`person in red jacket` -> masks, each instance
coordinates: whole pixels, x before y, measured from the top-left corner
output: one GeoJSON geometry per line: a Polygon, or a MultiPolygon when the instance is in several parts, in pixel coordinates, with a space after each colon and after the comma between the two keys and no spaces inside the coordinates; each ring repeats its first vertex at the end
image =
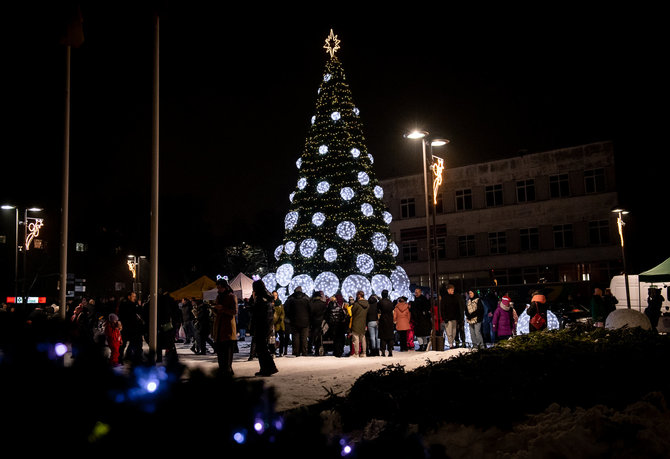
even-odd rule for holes
{"type": "Polygon", "coordinates": [[[109,314],[109,315],[105,325],[105,333],[107,344],[111,351],[110,360],[110,364],[116,366],[120,365],[119,359],[120,353],[120,348],[122,341],[121,333],[122,325],[117,315],[113,313],[109,314]]]}

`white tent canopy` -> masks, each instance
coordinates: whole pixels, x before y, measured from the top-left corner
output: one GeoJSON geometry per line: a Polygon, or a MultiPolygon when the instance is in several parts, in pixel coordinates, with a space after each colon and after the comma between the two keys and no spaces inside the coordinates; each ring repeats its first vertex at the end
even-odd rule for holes
{"type": "MultiPolygon", "coordinates": [[[[240,299],[249,298],[252,293],[252,288],[253,280],[244,274],[240,272],[233,280],[229,281],[229,284],[236,296],[240,299]]],[[[203,291],[203,299],[211,301],[215,300],[218,293],[217,287],[210,290],[203,291]]]]}

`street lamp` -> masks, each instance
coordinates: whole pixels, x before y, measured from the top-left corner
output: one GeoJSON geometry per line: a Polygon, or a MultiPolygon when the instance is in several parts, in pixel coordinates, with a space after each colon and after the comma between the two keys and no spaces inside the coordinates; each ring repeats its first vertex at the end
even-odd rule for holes
{"type": "MultiPolygon", "coordinates": [[[[437,138],[429,139],[429,134],[427,131],[415,130],[405,134],[404,137],[413,140],[421,140],[422,145],[423,163],[424,192],[425,210],[425,218],[427,242],[430,248],[430,222],[428,184],[426,156],[426,144],[430,145],[432,154],[432,147],[437,147],[446,145],[449,141],[445,139],[437,138]]],[[[432,250],[429,250],[428,263],[428,270],[429,288],[431,295],[431,305],[434,306],[434,299],[437,288],[437,271],[436,240],[435,227],[433,230],[433,245],[432,250]],[[435,262],[435,280],[433,277],[431,262],[431,251],[435,262]]],[[[434,202],[437,199],[435,194],[434,202]]],[[[432,219],[435,223],[435,218],[432,219]]]]}
{"type": "Polygon", "coordinates": [[[137,256],[130,254],[126,257],[128,258],[127,263],[129,269],[133,277],[133,292],[137,293],[138,299],[141,303],[141,294],[142,296],[141,287],[141,275],[140,277],[141,260],[147,258],[144,256],[137,256]]]}
{"type": "Polygon", "coordinates": [[[625,226],[625,222],[623,220],[623,215],[627,215],[629,212],[622,208],[614,208],[611,212],[617,214],[617,221],[618,231],[620,236],[620,240],[624,273],[625,285],[627,301],[627,308],[631,310],[631,305],[629,289],[629,283],[626,262],[624,244],[624,240],[623,227],[625,226]]]}

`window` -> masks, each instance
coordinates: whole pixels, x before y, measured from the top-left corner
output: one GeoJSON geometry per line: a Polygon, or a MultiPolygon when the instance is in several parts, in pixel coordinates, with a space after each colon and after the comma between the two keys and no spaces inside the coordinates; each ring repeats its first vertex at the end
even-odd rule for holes
{"type": "Polygon", "coordinates": [[[589,222],[589,243],[593,245],[599,245],[606,244],[610,242],[609,231],[609,222],[606,220],[600,220],[598,221],[593,221],[589,222]]]}
{"type": "Polygon", "coordinates": [[[475,248],[475,238],[472,234],[467,236],[459,236],[458,240],[459,254],[460,257],[468,257],[476,255],[475,248]]]}
{"type": "Polygon", "coordinates": [[[415,198],[407,198],[405,199],[401,199],[401,218],[411,218],[415,216],[415,198]]]}
{"type": "Polygon", "coordinates": [[[507,253],[506,244],[506,236],[505,232],[496,232],[492,233],[489,233],[489,253],[493,255],[498,254],[502,254],[507,253]]]}
{"type": "Polygon", "coordinates": [[[533,179],[526,180],[518,181],[516,186],[517,190],[517,202],[521,203],[526,202],[535,201],[535,184],[533,179]]]}
{"type": "Polygon", "coordinates": [[[596,193],[605,191],[605,171],[602,167],[598,169],[588,170],[584,172],[585,188],[585,192],[588,194],[596,193]]]}
{"type": "Polygon", "coordinates": [[[521,251],[535,251],[539,249],[539,232],[537,228],[525,228],[520,230],[520,245],[521,251]]]}
{"type": "Polygon", "coordinates": [[[503,204],[503,192],[501,183],[496,185],[486,186],[486,207],[492,207],[499,206],[503,204]]]}
{"type": "Polygon", "coordinates": [[[573,232],[571,223],[564,225],[557,225],[553,227],[554,241],[554,247],[557,249],[565,248],[569,248],[573,246],[573,232]]]}
{"type": "Polygon", "coordinates": [[[75,244],[75,251],[78,252],[86,252],[88,248],[87,245],[87,244],[79,242],[78,242],[76,243],[75,244]]]}
{"type": "Polygon", "coordinates": [[[473,208],[472,193],[472,189],[466,189],[462,190],[456,190],[456,211],[470,210],[473,208]]]}
{"type": "Polygon", "coordinates": [[[408,262],[414,261],[418,261],[418,249],[416,241],[403,241],[401,247],[402,245],[402,253],[403,261],[408,262]]]}
{"type": "Polygon", "coordinates": [[[438,259],[446,259],[446,238],[444,237],[437,237],[437,255],[438,259]]]}
{"type": "Polygon", "coordinates": [[[569,196],[569,183],[568,174],[561,174],[557,175],[549,176],[550,188],[550,194],[551,198],[560,198],[569,196]]]}

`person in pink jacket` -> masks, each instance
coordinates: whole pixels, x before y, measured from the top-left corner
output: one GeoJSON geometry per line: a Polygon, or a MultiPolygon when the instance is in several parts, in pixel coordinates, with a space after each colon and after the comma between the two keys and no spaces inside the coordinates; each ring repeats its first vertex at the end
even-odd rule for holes
{"type": "Polygon", "coordinates": [[[399,297],[393,313],[393,317],[396,329],[398,331],[400,344],[400,351],[408,351],[407,342],[407,333],[410,328],[410,307],[405,297],[399,297]]]}
{"type": "Polygon", "coordinates": [[[503,296],[498,307],[493,314],[492,325],[496,341],[508,339],[515,334],[515,326],[514,313],[509,296],[503,296]]]}

